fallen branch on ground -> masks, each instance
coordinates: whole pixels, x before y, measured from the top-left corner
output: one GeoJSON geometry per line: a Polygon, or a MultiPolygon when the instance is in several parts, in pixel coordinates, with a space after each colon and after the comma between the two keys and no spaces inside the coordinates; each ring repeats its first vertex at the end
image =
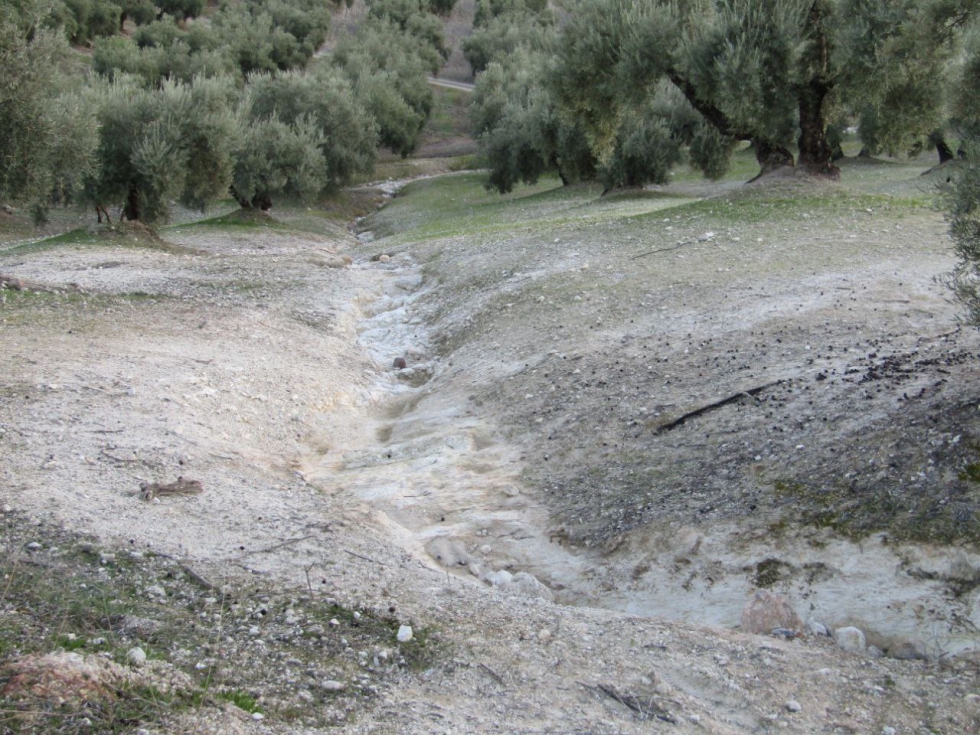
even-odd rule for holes
{"type": "Polygon", "coordinates": [[[600,683],[594,686],[579,682],[585,688],[601,693],[619,703],[625,706],[643,719],[654,718],[677,725],[677,719],[666,710],[651,700],[644,705],[635,695],[625,695],[621,693],[612,685],[600,683]]]}
{"type": "Polygon", "coordinates": [[[306,535],[298,538],[290,539],[266,548],[244,552],[241,556],[241,558],[255,554],[269,553],[293,544],[299,543],[306,540],[316,538],[316,535],[306,535]]]}
{"type": "Polygon", "coordinates": [[[780,384],[784,382],[783,380],[776,380],[745,391],[740,391],[720,400],[686,413],[674,420],[660,426],[655,430],[654,434],[660,434],[671,430],[683,424],[689,420],[739,400],[747,396],[753,398],[759,393],[769,388],[780,384]]]}

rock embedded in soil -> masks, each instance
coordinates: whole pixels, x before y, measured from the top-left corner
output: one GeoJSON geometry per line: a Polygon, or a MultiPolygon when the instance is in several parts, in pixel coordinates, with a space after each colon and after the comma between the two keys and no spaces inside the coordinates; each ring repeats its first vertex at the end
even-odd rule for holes
{"type": "Polygon", "coordinates": [[[138,667],[143,665],[147,659],[147,655],[143,649],[139,647],[134,647],[127,652],[126,656],[129,663],[138,667]]]}
{"type": "Polygon", "coordinates": [[[759,634],[769,634],[776,629],[788,629],[794,631],[802,629],[802,623],[799,617],[787,599],[775,593],[764,590],[757,590],[753,599],[743,610],[741,618],[741,626],[744,631],[759,634]]]}
{"type": "Polygon", "coordinates": [[[836,629],[833,635],[835,643],[843,650],[854,653],[863,653],[866,649],[866,639],[864,633],[856,627],[849,626],[836,629]]]}

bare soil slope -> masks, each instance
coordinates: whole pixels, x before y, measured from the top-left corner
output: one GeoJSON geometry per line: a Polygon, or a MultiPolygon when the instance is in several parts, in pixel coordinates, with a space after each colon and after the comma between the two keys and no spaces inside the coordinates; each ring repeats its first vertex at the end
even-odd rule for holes
{"type": "MultiPolygon", "coordinates": [[[[81,234],[0,250],[0,273],[22,281],[0,291],[4,366],[0,388],[0,489],[9,584],[0,599],[4,687],[24,669],[29,642],[70,635],[74,652],[132,666],[126,648],[139,642],[157,662],[244,705],[240,690],[259,700],[264,720],[205,697],[198,706],[161,711],[130,726],[152,732],[714,732],[971,732],[980,727],[978,676],[964,633],[977,604],[971,584],[916,613],[915,605],[976,569],[971,537],[955,524],[975,503],[970,472],[973,333],[959,331],[931,276],[949,266],[939,217],[923,207],[881,195],[824,194],[813,200],[756,194],[694,203],[695,190],[598,200],[593,191],[540,188],[504,200],[484,198],[476,178],[423,181],[362,225],[362,242],[293,212],[294,226],[227,220],[169,229],[157,240],[81,234]],[[881,648],[915,637],[932,655],[912,662],[843,652],[826,637],[777,638],[732,631],[755,586],[776,587],[807,617],[851,610],[898,607],[877,623],[881,648]],[[856,524],[814,528],[812,513],[847,507],[849,494],[826,504],[812,489],[853,470],[861,494],[896,492],[901,503],[924,487],[940,487],[940,545],[891,507],[856,524]],[[138,612],[165,627],[148,636],[108,615],[66,616],[53,632],[11,592],[26,569],[45,569],[73,600],[100,599],[110,612],[125,593],[153,605],[138,612]],[[178,479],[200,482],[200,492],[167,493],[178,479]],[[910,560],[900,584],[890,562],[897,553],[910,560]],[[403,625],[413,626],[412,642],[395,638],[403,625]],[[91,560],[72,567],[74,548],[91,560]]],[[[7,688],[3,727],[46,731],[14,714],[50,706],[7,688]]]]}

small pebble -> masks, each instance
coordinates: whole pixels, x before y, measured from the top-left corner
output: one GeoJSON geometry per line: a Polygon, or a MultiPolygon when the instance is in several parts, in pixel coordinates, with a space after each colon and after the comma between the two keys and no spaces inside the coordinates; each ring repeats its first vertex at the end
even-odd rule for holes
{"type": "Polygon", "coordinates": [[[786,702],[786,709],[791,712],[796,713],[800,712],[802,709],[801,705],[795,700],[790,700],[786,702]]]}
{"type": "Polygon", "coordinates": [[[127,659],[133,666],[141,666],[145,663],[147,656],[144,650],[138,647],[134,647],[127,652],[127,659]]]}
{"type": "Polygon", "coordinates": [[[882,735],[897,735],[897,730],[893,727],[889,726],[885,726],[882,730],[882,735]]]}
{"type": "Polygon", "coordinates": [[[402,643],[406,643],[412,640],[413,636],[413,630],[411,626],[407,625],[401,625],[398,630],[397,635],[397,640],[402,643]]]}
{"type": "Polygon", "coordinates": [[[260,712],[253,712],[251,716],[251,719],[255,721],[260,721],[264,719],[264,715],[260,712]]]}
{"type": "Polygon", "coordinates": [[[27,550],[32,551],[36,551],[42,549],[42,545],[37,542],[31,542],[26,545],[27,550]]]}
{"type": "Polygon", "coordinates": [[[331,692],[337,692],[345,690],[345,685],[343,683],[336,680],[325,680],[320,685],[323,690],[331,692]]]}

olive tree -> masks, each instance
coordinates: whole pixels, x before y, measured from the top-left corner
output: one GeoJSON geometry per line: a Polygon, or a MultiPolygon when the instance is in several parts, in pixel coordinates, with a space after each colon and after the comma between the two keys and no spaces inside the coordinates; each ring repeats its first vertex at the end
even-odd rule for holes
{"type": "Polygon", "coordinates": [[[203,210],[209,203],[227,192],[231,177],[233,157],[240,136],[237,119],[233,111],[234,85],[228,79],[199,79],[190,84],[173,81],[164,83],[160,88],[145,88],[129,77],[122,77],[95,91],[98,109],[99,137],[96,153],[98,168],[86,184],[86,197],[99,207],[120,203],[125,219],[153,224],[167,220],[173,199],[203,210]]]}
{"type": "MultiPolygon", "coordinates": [[[[892,13],[897,3],[853,2],[849,0],[711,0],[704,2],[667,2],[634,3],[627,0],[569,0],[569,19],[563,33],[561,74],[557,78],[556,93],[562,105],[583,121],[597,149],[613,146],[621,109],[648,97],[655,83],[667,78],[722,138],[749,141],[754,147],[762,172],[796,163],[812,174],[834,177],[838,173],[833,161],[835,149],[828,130],[843,108],[860,97],[858,90],[877,87],[889,93],[887,111],[901,131],[924,130],[933,124],[927,81],[936,55],[922,44],[904,42],[920,14],[915,8],[945,4],[973,5],[977,0],[930,0],[907,4],[892,13]],[[892,48],[904,48],[903,53],[884,53],[892,48]],[[880,5],[890,11],[876,14],[880,5]]],[[[933,41],[944,24],[933,23],[933,41]]]]}
{"type": "Polygon", "coordinates": [[[276,75],[260,74],[250,76],[247,91],[246,118],[249,123],[276,118],[288,125],[296,125],[303,117],[319,131],[318,145],[324,161],[325,188],[335,188],[350,182],[354,176],[371,171],[375,162],[378,138],[377,127],[372,117],[356,97],[353,89],[340,70],[324,64],[309,73],[289,72],[276,75]]]}
{"type": "Polygon", "coordinates": [[[539,82],[546,76],[549,57],[520,47],[505,60],[491,62],[484,73],[478,77],[471,105],[471,122],[489,170],[488,187],[503,193],[509,192],[519,183],[533,184],[547,171],[556,170],[565,184],[593,177],[595,172],[595,160],[584,136],[576,124],[560,115],[549,88],[539,82]]]}
{"type": "Polygon", "coordinates": [[[954,113],[960,121],[964,154],[943,190],[943,200],[958,262],[954,270],[943,279],[966,309],[967,322],[980,328],[980,28],[976,28],[969,39],[966,57],[958,72],[956,87],[959,91],[952,104],[954,113]]]}
{"type": "Polygon", "coordinates": [[[330,61],[340,68],[351,82],[356,96],[373,116],[378,127],[380,144],[405,157],[417,148],[422,130],[430,117],[434,97],[426,76],[433,71],[423,45],[412,35],[390,22],[374,20],[362,25],[356,33],[340,41],[334,51],[330,61]]]}
{"type": "Polygon", "coordinates": [[[68,52],[64,37],[57,31],[44,28],[46,9],[39,3],[26,2],[0,10],[0,108],[0,199],[31,207],[37,220],[43,220],[52,201],[64,203],[76,194],[82,178],[93,168],[96,127],[93,110],[74,94],[59,94],[59,61],[68,52]]]}

